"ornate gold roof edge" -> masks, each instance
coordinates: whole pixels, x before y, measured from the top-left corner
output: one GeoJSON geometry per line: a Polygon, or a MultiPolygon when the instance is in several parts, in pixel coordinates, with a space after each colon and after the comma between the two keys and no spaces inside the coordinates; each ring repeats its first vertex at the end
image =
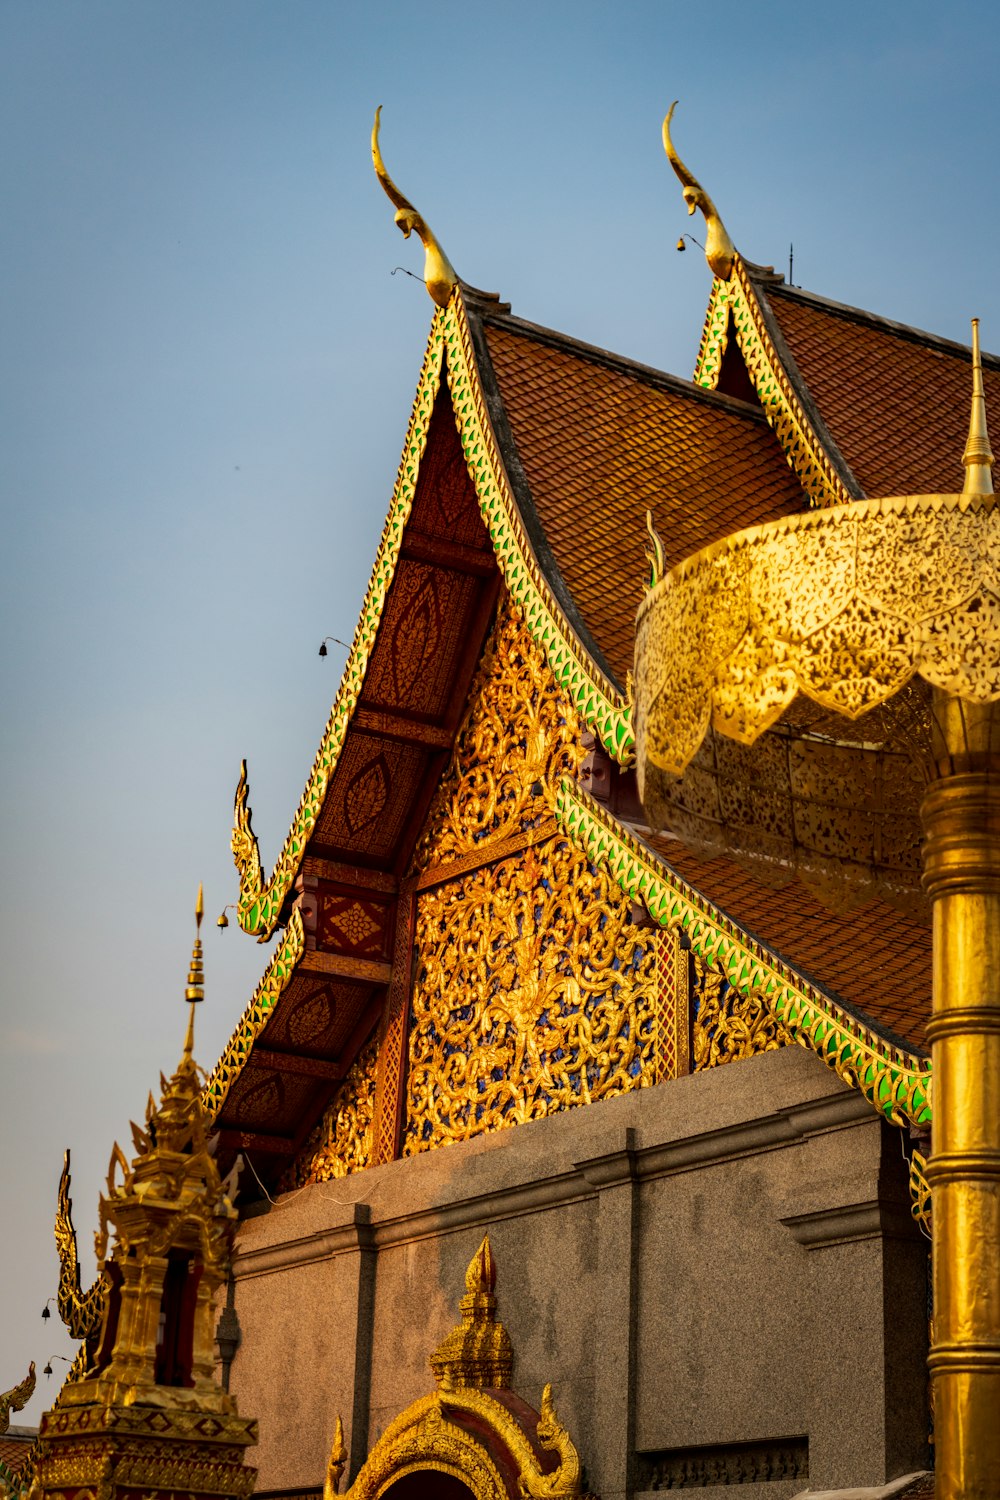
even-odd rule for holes
{"type": "Polygon", "coordinates": [[[443,316],[448,378],[459,436],[482,513],[505,584],[522,613],[532,637],[543,650],[556,679],[567,694],[580,717],[593,729],[610,755],[623,766],[635,759],[631,700],[602,672],[581,640],[555,596],[529,538],[501,456],[480,375],[466,304],[460,290],[443,316]]]}
{"type": "Polygon", "coordinates": [[[301,913],[296,906],[292,912],[280,945],[273,955],[247,1006],[202,1091],[202,1103],[212,1121],[217,1118],[258,1037],[270,1018],[305,952],[305,936],[301,913]]]}
{"type": "Polygon", "coordinates": [[[568,838],[597,865],[603,866],[628,896],[643,902],[658,925],[683,931],[693,951],[737,989],[758,995],[797,1043],[814,1052],[845,1083],[859,1090],[874,1108],[894,1125],[912,1124],[925,1130],[931,1119],[931,1061],[887,1040],[870,1024],[793,971],[778,955],[748,935],[671,869],[652,849],[642,844],[584,791],[563,781],[557,800],[556,815],[568,838]]]}
{"type": "Polygon", "coordinates": [[[310,836],[316,824],[357,703],[386,600],[400,554],[404,530],[411,511],[434,403],[440,387],[443,369],[445,312],[436,312],[431,328],[390,506],[358,622],[333,706],[291,827],[268,881],[264,881],[257,842],[251,827],[246,776],[242,773],[237,791],[232,846],[240,881],[238,913],[242,929],[266,942],[278,924],[283,904],[297,874],[310,836]]]}
{"type": "Polygon", "coordinates": [[[706,389],[716,390],[729,335],[730,317],[746,368],[768,422],[811,504],[819,508],[863,498],[863,493],[817,411],[810,412],[813,402],[768,308],[760,300],[745,262],[737,251],[729,278],[714,280],[692,380],[706,389]]]}

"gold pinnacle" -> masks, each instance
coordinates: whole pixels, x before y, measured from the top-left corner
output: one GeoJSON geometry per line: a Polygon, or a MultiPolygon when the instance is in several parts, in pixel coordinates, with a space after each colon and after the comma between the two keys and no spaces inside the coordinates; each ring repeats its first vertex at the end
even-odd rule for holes
{"type": "Polygon", "coordinates": [[[994,463],[987,427],[986,410],[979,337],[979,318],[972,318],[973,385],[969,432],[962,460],[966,473],[962,493],[968,495],[993,493],[993,488],[991,471],[994,463]]]}
{"type": "Polygon", "coordinates": [[[200,930],[204,912],[203,888],[200,882],[195,908],[196,924],[196,937],[193,947],[185,997],[189,1004],[189,1018],[184,1050],[184,1056],[189,1058],[193,1055],[194,1033],[194,1005],[204,999],[203,951],[200,936],[200,930]]]}

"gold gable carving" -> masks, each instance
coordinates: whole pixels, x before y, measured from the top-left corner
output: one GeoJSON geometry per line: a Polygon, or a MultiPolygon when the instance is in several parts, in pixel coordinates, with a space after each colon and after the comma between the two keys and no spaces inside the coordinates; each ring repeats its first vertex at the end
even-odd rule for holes
{"type": "Polygon", "coordinates": [[[634,924],[629,903],[613,880],[552,827],[559,785],[564,778],[575,779],[583,757],[580,721],[510,598],[502,603],[492,641],[471,694],[470,711],[415,855],[412,873],[418,881],[405,1155],[655,1082],[657,935],[634,924]]]}
{"type": "Polygon", "coordinates": [[[364,1047],[352,1065],[319,1123],[312,1131],[296,1160],[278,1183],[281,1191],[288,1191],[307,1184],[325,1182],[362,1170],[371,1164],[377,1040],[373,1038],[364,1047]]]}

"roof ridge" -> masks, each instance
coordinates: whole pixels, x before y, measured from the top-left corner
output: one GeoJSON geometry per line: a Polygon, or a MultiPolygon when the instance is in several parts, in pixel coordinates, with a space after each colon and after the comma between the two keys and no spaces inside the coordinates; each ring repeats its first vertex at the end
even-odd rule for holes
{"type": "MultiPolygon", "coordinates": [[[[768,297],[776,296],[804,302],[845,321],[859,321],[912,342],[937,349],[941,352],[969,359],[971,350],[970,345],[883,316],[849,304],[842,303],[796,286],[790,286],[783,278],[778,282],[752,277],[766,287],[768,297]]],[[[981,357],[984,363],[1000,370],[1000,355],[983,352],[981,357]]]]}
{"type": "Polygon", "coordinates": [[[563,575],[538,513],[510,424],[487,341],[482,335],[484,319],[481,305],[465,297],[466,318],[475,354],[479,378],[500,456],[525,529],[527,540],[559,606],[583,647],[612,685],[620,692],[622,688],[582,615],[563,575]]]}
{"type": "Polygon", "coordinates": [[[758,277],[755,281],[751,273],[747,271],[747,278],[753,288],[761,318],[786,377],[793,389],[805,415],[844,489],[852,499],[864,498],[864,490],[839,447],[801,369],[797,362],[771,305],[770,297],[782,284],[765,277],[758,277]]]}
{"type": "Polygon", "coordinates": [[[683,377],[630,358],[509,313],[509,304],[502,304],[496,310],[478,304],[476,311],[482,324],[503,328],[542,344],[631,376],[648,385],[667,390],[684,397],[692,396],[714,407],[728,410],[735,416],[766,424],[766,418],[761,408],[756,405],[702,386],[683,377]]]}

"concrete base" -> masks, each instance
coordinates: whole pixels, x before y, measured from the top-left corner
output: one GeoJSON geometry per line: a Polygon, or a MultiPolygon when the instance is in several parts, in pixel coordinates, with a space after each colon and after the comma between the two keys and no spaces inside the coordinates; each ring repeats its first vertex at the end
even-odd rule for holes
{"type": "Polygon", "coordinates": [[[467,1263],[488,1228],[498,1265],[497,1297],[515,1352],[513,1387],[536,1407],[546,1380],[585,1463],[585,1488],[610,1500],[655,1488],[739,1489],[741,1500],[781,1500],[850,1485],[878,1486],[926,1467],[926,1241],[911,1220],[900,1136],[808,1052],[792,1047],[287,1195],[276,1208],[242,1223],[237,1239],[235,1306],[243,1336],[229,1376],[242,1411],[260,1415],[259,1492],[321,1485],[338,1413],[343,1417],[352,1480],[376,1437],[410,1402],[434,1389],[427,1357],[455,1323],[467,1263]]]}

